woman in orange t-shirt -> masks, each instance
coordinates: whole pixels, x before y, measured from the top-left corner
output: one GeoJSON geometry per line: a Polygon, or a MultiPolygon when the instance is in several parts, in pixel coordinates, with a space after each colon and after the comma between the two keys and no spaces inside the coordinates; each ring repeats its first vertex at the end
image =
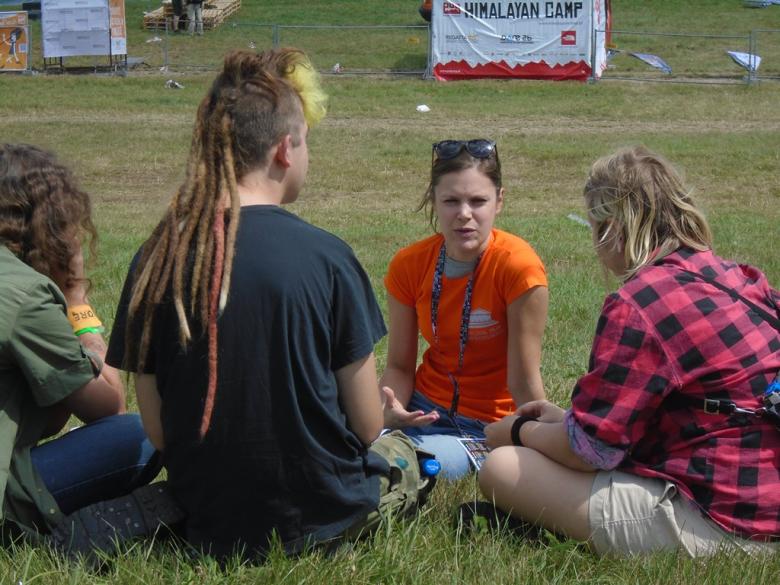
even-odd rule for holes
{"type": "Polygon", "coordinates": [[[438,232],[399,251],[391,261],[385,281],[388,293],[390,331],[387,364],[380,383],[386,398],[385,426],[402,429],[423,449],[434,453],[442,464],[443,472],[452,479],[470,471],[469,459],[459,440],[465,437],[484,438],[483,426],[514,412],[520,404],[544,397],[540,368],[542,336],[546,320],[548,302],[547,279],[542,262],[528,243],[516,236],[493,227],[504,201],[500,163],[494,141],[480,139],[467,141],[445,140],[434,145],[430,183],[419,208],[429,208],[431,224],[438,232]],[[418,333],[429,345],[418,368],[418,333]]]}

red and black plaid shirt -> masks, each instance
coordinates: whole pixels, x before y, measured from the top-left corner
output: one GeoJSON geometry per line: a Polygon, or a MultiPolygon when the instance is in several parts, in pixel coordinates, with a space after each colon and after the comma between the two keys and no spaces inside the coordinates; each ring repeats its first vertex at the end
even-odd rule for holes
{"type": "Polygon", "coordinates": [[[707,414],[690,403],[691,398],[730,400],[742,407],[756,409],[759,398],[780,367],[780,333],[742,302],[738,302],[709,283],[689,278],[680,268],[703,274],[733,289],[775,316],[780,298],[759,270],[722,260],[709,251],[699,253],[683,247],[656,264],[646,267],[605,301],[593,344],[588,374],[579,380],[572,398],[572,408],[566,419],[573,449],[586,460],[601,468],[615,468],[638,475],[670,480],[723,528],[745,537],[780,536],[780,430],[765,419],[744,415],[707,414]]]}

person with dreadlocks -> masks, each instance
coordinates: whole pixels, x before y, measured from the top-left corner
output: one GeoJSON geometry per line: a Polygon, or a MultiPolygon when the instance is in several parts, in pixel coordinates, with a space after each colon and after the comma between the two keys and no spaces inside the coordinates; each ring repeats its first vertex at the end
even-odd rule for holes
{"type": "Polygon", "coordinates": [[[102,325],[88,301],[89,282],[85,272],[82,242],[87,243],[91,259],[95,257],[96,230],[91,219],[91,199],[78,186],[70,170],[59,162],[54,154],[27,144],[4,144],[0,146],[0,530],[5,541],[23,536],[35,542],[53,531],[69,542],[84,545],[90,537],[70,531],[71,518],[107,499],[121,497],[153,480],[160,468],[159,459],[146,437],[138,414],[126,413],[124,387],[116,369],[102,364],[106,350],[102,325]],[[86,424],[49,441],[42,440],[60,432],[72,415],[86,424]]]}
{"type": "Polygon", "coordinates": [[[183,534],[193,546],[220,559],[235,553],[261,558],[276,539],[288,555],[315,544],[331,545],[373,527],[386,510],[412,511],[434,482],[421,477],[415,449],[405,435],[391,434],[376,440],[383,425],[383,406],[377,383],[372,346],[387,332],[367,276],[347,244],[281,208],[298,197],[308,171],[307,133],[325,114],[325,98],[310,60],[295,48],[264,52],[234,51],[225,56],[224,66],[198,109],[186,177],[164,216],[131,265],[109,347],[108,362],[134,373],[139,406],[148,435],[164,456],[170,487],[187,514],[183,534]]]}

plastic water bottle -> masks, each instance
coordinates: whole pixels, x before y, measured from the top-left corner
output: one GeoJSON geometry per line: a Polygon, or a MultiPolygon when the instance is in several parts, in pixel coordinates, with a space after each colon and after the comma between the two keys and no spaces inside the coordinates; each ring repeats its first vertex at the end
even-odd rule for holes
{"type": "Polygon", "coordinates": [[[438,475],[441,469],[441,465],[439,461],[434,458],[427,458],[420,461],[420,470],[422,475],[430,477],[438,475]]]}
{"type": "Polygon", "coordinates": [[[780,423],[780,374],[778,374],[774,380],[769,384],[762,397],[764,411],[773,421],[776,424],[780,423]]]}

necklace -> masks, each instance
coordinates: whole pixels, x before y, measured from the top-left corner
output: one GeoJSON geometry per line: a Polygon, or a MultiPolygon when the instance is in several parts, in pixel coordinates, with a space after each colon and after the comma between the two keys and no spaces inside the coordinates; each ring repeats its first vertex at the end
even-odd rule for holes
{"type": "MultiPolygon", "coordinates": [[[[458,368],[455,372],[449,372],[448,376],[453,386],[453,396],[449,412],[450,417],[456,415],[459,398],[459,386],[456,375],[461,373],[466,348],[468,341],[468,333],[470,320],[473,289],[476,276],[480,261],[484,252],[482,252],[477,259],[466,287],[460,322],[459,339],[458,368]]],[[[446,259],[446,242],[443,242],[439,254],[434,271],[432,287],[431,310],[431,321],[434,343],[439,344],[438,329],[438,310],[441,297],[442,285],[446,259]]]]}

